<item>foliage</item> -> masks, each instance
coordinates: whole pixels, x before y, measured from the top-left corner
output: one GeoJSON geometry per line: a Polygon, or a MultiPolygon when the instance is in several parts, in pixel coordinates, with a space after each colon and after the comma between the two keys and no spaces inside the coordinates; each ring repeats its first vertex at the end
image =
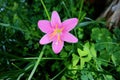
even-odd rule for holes
{"type": "Polygon", "coordinates": [[[44,4],[45,7],[43,7],[42,0],[0,0],[0,55],[0,80],[27,80],[31,73],[34,67],[36,66],[33,76],[31,76],[32,80],[50,80],[48,79],[55,80],[103,80],[119,80],[120,78],[120,57],[119,59],[120,53],[120,29],[118,28],[112,30],[108,30],[105,26],[105,21],[104,21],[93,20],[87,17],[93,16],[92,15],[92,11],[95,9],[89,9],[89,6],[85,5],[83,5],[83,0],[43,0],[45,5],[44,4]],[[43,19],[44,19],[48,20],[48,16],[51,15],[52,10],[54,10],[58,11],[60,15],[62,20],[73,17],[77,17],[79,19],[79,23],[74,30],[70,31],[79,39],[79,43],[73,44],[65,43],[64,49],[62,50],[60,54],[56,55],[52,50],[51,48],[51,44],[46,45],[44,46],[39,44],[39,42],[40,38],[44,35],[38,28],[37,24],[38,20],[43,19]],[[36,65],[37,60],[39,55],[41,56],[38,63],[38,68],[36,65]],[[46,15],[45,6],[47,10],[48,14],[47,13],[46,15]],[[90,10],[91,12],[88,11],[90,10]]]}

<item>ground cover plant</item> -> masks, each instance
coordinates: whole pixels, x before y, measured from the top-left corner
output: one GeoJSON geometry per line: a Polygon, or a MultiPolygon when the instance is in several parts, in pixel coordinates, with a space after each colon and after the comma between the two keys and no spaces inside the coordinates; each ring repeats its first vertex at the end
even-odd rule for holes
{"type": "Polygon", "coordinates": [[[120,33],[119,24],[117,28],[109,29],[106,26],[106,22],[104,19],[100,20],[101,19],[95,19],[95,15],[93,15],[95,11],[94,7],[91,6],[90,3],[83,0],[0,0],[0,80],[119,80],[120,78],[120,33]],[[48,37],[43,39],[43,35],[50,34],[50,41],[48,41],[48,37]],[[62,46],[51,46],[54,42],[54,40],[62,46]],[[50,24],[55,26],[51,31],[50,24]],[[59,23],[58,13],[62,23],[59,23]],[[51,20],[53,14],[58,16],[54,16],[53,20],[51,20]],[[66,33],[64,34],[61,37],[61,33],[66,33]],[[65,26],[60,27],[60,24],[65,26]],[[48,26],[47,30],[44,28],[48,26]],[[59,24],[59,25],[55,25],[54,23],[59,24]],[[51,23],[48,22],[51,21],[51,23]]]}

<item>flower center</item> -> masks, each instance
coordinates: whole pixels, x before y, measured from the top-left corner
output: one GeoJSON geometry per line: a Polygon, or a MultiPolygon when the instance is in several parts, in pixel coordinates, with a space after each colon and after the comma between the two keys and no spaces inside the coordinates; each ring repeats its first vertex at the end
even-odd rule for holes
{"type": "Polygon", "coordinates": [[[63,28],[58,28],[58,25],[56,25],[53,31],[50,35],[50,39],[53,39],[56,35],[57,39],[56,42],[57,40],[56,44],[56,46],[59,41],[61,43],[62,42],[61,39],[61,35],[64,28],[62,27],[63,28]]]}
{"type": "Polygon", "coordinates": [[[62,33],[62,29],[57,28],[53,31],[57,34],[61,34],[62,33]]]}

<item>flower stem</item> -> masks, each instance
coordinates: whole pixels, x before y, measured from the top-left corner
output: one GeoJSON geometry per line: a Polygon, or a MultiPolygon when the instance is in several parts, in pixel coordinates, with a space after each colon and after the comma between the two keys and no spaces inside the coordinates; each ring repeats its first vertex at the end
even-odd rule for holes
{"type": "Polygon", "coordinates": [[[43,1],[44,0],[41,0],[41,2],[43,6],[47,16],[50,21],[50,17],[46,7],[43,1]]]}
{"type": "Polygon", "coordinates": [[[42,58],[45,48],[45,46],[43,46],[42,51],[40,53],[38,58],[32,71],[29,76],[28,80],[31,80],[39,64],[42,58]]]}

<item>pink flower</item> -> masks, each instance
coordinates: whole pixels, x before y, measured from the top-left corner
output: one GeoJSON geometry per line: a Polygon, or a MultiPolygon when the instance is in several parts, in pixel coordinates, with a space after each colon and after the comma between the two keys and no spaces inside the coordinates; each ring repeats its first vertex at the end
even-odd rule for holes
{"type": "Polygon", "coordinates": [[[41,39],[39,42],[41,44],[47,44],[51,42],[52,42],[52,47],[53,51],[57,54],[61,51],[64,45],[64,41],[67,42],[71,43],[75,43],[79,41],[78,40],[76,37],[69,33],[69,31],[70,31],[77,25],[78,21],[78,20],[79,19],[75,18],[68,19],[63,22],[61,22],[60,18],[57,12],[55,11],[52,12],[51,21],[45,20],[39,20],[38,22],[38,26],[41,31],[45,33],[46,33],[41,39]]]}

